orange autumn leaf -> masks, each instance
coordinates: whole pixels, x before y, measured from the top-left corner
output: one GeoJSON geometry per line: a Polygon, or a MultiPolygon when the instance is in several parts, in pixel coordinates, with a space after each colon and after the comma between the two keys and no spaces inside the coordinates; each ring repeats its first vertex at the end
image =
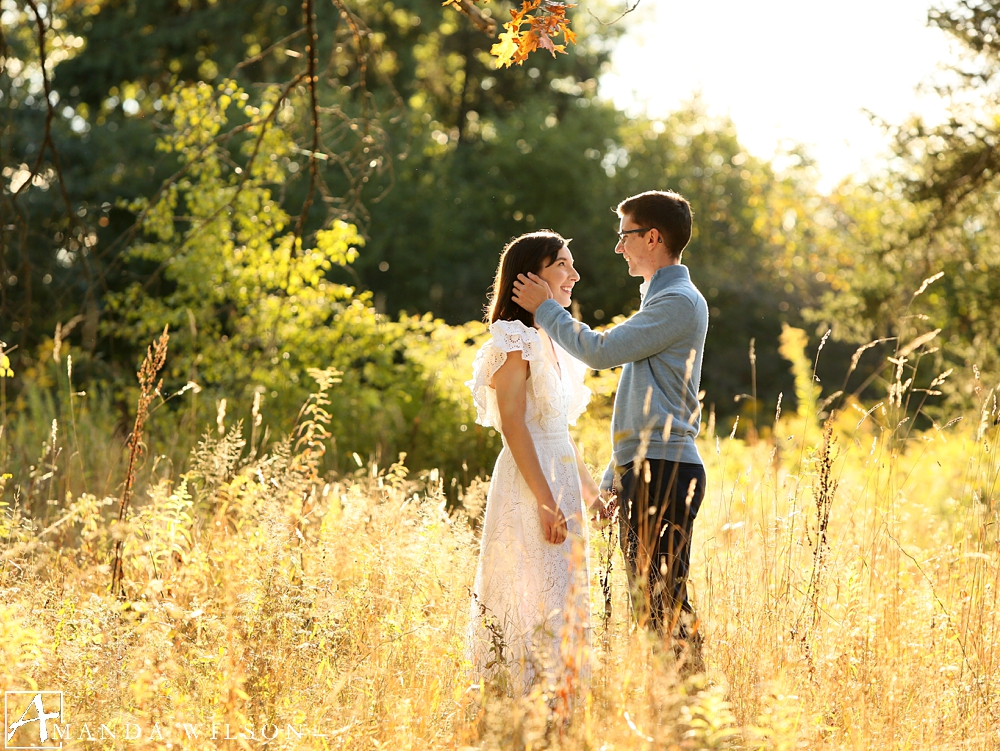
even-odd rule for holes
{"type": "Polygon", "coordinates": [[[566,44],[576,43],[577,36],[570,28],[570,20],[565,13],[576,5],[550,0],[523,0],[520,9],[510,9],[511,21],[506,23],[497,43],[492,46],[491,53],[497,60],[497,67],[508,67],[513,64],[523,64],[530,54],[540,48],[548,51],[554,56],[558,53],[565,53],[566,44]],[[552,39],[562,33],[565,44],[556,44],[552,39]]]}

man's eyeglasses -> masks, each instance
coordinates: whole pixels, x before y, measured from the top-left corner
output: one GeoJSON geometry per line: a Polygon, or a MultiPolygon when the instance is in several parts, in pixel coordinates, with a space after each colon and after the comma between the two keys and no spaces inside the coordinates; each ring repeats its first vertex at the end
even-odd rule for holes
{"type": "Polygon", "coordinates": [[[622,231],[617,232],[620,244],[625,241],[627,235],[635,233],[643,233],[648,231],[653,228],[646,227],[648,228],[640,228],[622,231]]]}

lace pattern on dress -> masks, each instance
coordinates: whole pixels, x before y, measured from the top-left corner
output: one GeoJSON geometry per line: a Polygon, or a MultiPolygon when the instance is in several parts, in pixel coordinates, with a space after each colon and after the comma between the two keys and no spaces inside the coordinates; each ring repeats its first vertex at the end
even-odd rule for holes
{"type": "Polygon", "coordinates": [[[518,321],[501,321],[494,322],[490,327],[491,339],[482,346],[476,356],[473,366],[473,378],[465,383],[472,393],[477,412],[476,423],[487,427],[501,428],[495,389],[489,385],[494,375],[504,363],[510,351],[520,351],[523,358],[531,363],[530,368],[528,387],[535,398],[529,401],[525,417],[526,424],[542,431],[557,429],[563,412],[563,405],[555,402],[563,392],[558,375],[544,355],[543,345],[538,331],[518,321]]]}
{"type": "Polygon", "coordinates": [[[495,391],[490,385],[494,375],[504,363],[509,352],[519,350],[526,361],[542,361],[541,341],[537,331],[526,326],[521,321],[497,321],[490,325],[491,339],[484,344],[477,353],[473,365],[473,378],[464,384],[471,389],[477,412],[476,423],[486,427],[500,428],[499,412],[496,403],[495,391]]]}

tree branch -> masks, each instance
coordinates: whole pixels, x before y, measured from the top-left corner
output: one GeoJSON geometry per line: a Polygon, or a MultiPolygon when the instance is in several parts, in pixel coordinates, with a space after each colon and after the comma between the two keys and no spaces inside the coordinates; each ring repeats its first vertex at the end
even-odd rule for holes
{"type": "MultiPolygon", "coordinates": [[[[319,109],[317,91],[318,82],[317,67],[317,36],[315,26],[315,15],[313,5],[313,0],[302,0],[305,28],[307,35],[307,45],[306,49],[308,70],[307,74],[310,98],[310,107],[312,123],[312,145],[309,156],[310,164],[309,184],[303,206],[293,234],[296,239],[300,239],[309,210],[312,204],[318,176],[318,153],[320,146],[320,132],[319,109]]],[[[291,252],[295,253],[294,245],[291,252]]]]}
{"type": "MultiPolygon", "coordinates": [[[[85,252],[88,247],[84,241],[89,232],[75,213],[66,185],[58,152],[52,139],[51,126],[55,116],[55,108],[52,101],[52,85],[47,69],[46,37],[47,30],[43,15],[40,11],[36,0],[26,0],[26,4],[31,8],[36,20],[38,51],[46,109],[44,132],[37,159],[30,175],[12,195],[11,199],[14,203],[22,191],[29,187],[40,171],[46,149],[50,152],[52,165],[70,224],[75,225],[79,233],[78,238],[81,247],[80,256],[81,262],[88,285],[86,298],[94,298],[94,279],[85,252]]],[[[25,255],[25,263],[29,263],[25,255]]]]}
{"type": "Polygon", "coordinates": [[[634,4],[630,7],[626,2],[626,8],[618,17],[611,21],[606,22],[599,19],[593,11],[588,9],[588,13],[600,24],[606,26],[614,25],[620,21],[626,16],[635,11],[638,7],[642,0],[635,0],[634,4]]]}
{"type": "Polygon", "coordinates": [[[479,8],[475,5],[473,0],[452,0],[446,5],[449,5],[470,19],[474,26],[485,34],[490,36],[494,36],[496,32],[496,23],[492,18],[485,16],[479,8]]]}

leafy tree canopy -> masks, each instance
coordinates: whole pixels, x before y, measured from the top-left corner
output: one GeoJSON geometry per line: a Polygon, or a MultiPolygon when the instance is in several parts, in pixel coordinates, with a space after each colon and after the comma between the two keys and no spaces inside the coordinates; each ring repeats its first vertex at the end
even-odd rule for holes
{"type": "MultiPolygon", "coordinates": [[[[491,52],[497,40],[435,0],[314,4],[276,0],[164,2],[71,2],[42,17],[26,4],[9,28],[3,99],[14,124],[3,145],[24,181],[4,197],[3,210],[17,229],[5,257],[4,313],[19,326],[9,337],[33,357],[61,323],[90,358],[81,365],[114,382],[129,378],[150,334],[171,324],[176,384],[195,378],[224,392],[296,393],[295,382],[316,359],[333,358],[357,404],[386,405],[396,377],[427,385],[413,337],[432,336],[415,317],[428,312],[456,325],[479,319],[500,249],[512,235],[546,226],[570,236],[581,273],[579,312],[591,324],[602,325],[638,306],[637,286],[614,253],[615,204],[630,194],[653,188],[679,190],[694,206],[696,230],[685,257],[711,304],[711,328],[703,382],[707,402],[726,414],[748,403],[735,401],[748,392],[772,404],[792,383],[777,349],[780,328],[832,283],[823,273],[833,231],[814,218],[833,210],[807,187],[808,160],[800,158],[800,171],[781,175],[743,150],[731,122],[709,118],[697,100],[664,120],[630,117],[597,98],[597,83],[621,26],[603,26],[582,12],[573,21],[580,40],[553,57],[541,50],[500,70],[491,52]]],[[[397,389],[399,425],[420,414],[415,405],[440,398],[397,389]]],[[[345,407],[345,425],[371,429],[360,442],[375,445],[375,422],[345,407]]]]}
{"type": "MultiPolygon", "coordinates": [[[[948,117],[934,126],[917,117],[890,129],[894,139],[894,155],[887,171],[864,184],[848,181],[830,197],[828,208],[820,218],[821,245],[826,247],[816,268],[830,278],[832,285],[810,316],[833,322],[835,335],[858,344],[885,339],[900,347],[929,331],[942,331],[933,343],[933,367],[924,369],[923,385],[948,369],[977,367],[983,372],[1000,372],[1000,307],[1000,205],[997,201],[1000,159],[1000,3],[995,0],[965,0],[930,10],[929,23],[944,30],[962,53],[958,64],[938,84],[938,92],[949,102],[948,117]]],[[[957,394],[949,382],[935,388],[961,398],[974,397],[971,381],[957,394]]]]}

